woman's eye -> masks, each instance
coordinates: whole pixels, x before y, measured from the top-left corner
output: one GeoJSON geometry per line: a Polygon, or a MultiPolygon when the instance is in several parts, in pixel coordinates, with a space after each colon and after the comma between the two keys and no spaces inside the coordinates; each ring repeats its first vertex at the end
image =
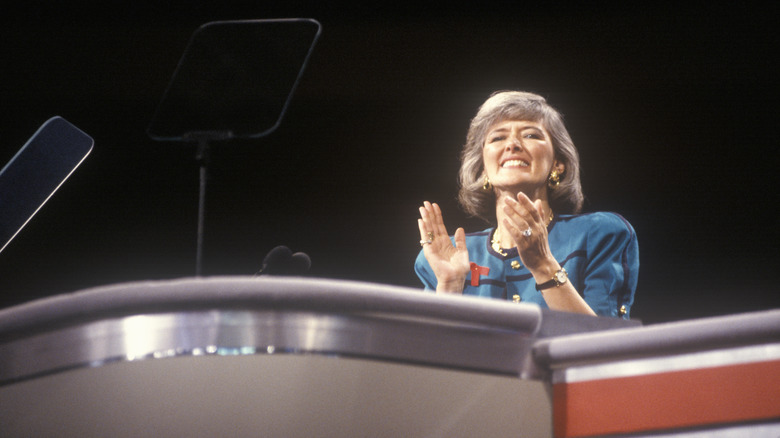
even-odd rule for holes
{"type": "Polygon", "coordinates": [[[533,133],[528,133],[524,135],[525,138],[536,139],[541,139],[541,137],[539,134],[533,133]]]}
{"type": "Polygon", "coordinates": [[[492,137],[489,142],[492,143],[496,142],[497,141],[501,141],[505,139],[507,137],[501,136],[494,136],[496,137],[492,137]]]}

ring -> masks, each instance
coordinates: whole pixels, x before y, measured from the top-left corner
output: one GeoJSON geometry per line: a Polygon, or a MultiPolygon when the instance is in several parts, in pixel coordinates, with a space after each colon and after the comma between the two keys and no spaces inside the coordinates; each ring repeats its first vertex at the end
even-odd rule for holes
{"type": "Polygon", "coordinates": [[[427,232],[427,236],[430,244],[430,241],[432,241],[434,237],[434,233],[432,232],[427,232]]]}
{"type": "Polygon", "coordinates": [[[420,243],[421,247],[425,245],[426,244],[430,244],[432,243],[432,239],[427,239],[429,240],[420,240],[420,243]]]}
{"type": "Polygon", "coordinates": [[[532,231],[530,226],[529,228],[528,228],[522,232],[522,235],[525,237],[530,237],[532,235],[532,231]]]}

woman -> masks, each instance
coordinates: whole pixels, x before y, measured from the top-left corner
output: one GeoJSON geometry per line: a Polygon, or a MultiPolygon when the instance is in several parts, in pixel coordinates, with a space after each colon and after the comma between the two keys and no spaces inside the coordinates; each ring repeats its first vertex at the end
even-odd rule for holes
{"type": "Polygon", "coordinates": [[[459,227],[451,239],[447,233],[439,206],[426,201],[420,209],[419,227],[422,249],[415,263],[415,270],[426,288],[441,293],[475,295],[537,304],[551,309],[592,315],[629,317],[637,282],[639,260],[637,240],[632,226],[619,215],[612,213],[579,214],[584,199],[579,178],[579,156],[559,113],[540,96],[531,93],[508,91],[493,94],[481,107],[471,123],[461,158],[459,202],[466,212],[497,225],[480,232],[467,234],[459,227]]]}

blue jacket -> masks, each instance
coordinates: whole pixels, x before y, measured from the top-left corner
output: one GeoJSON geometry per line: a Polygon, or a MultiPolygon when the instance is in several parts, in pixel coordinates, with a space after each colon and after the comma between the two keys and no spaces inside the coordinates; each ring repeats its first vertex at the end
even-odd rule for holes
{"type": "MultiPolygon", "coordinates": [[[[602,212],[580,215],[557,215],[548,227],[549,243],[553,256],[568,271],[569,280],[593,310],[600,316],[620,316],[628,320],[638,280],[639,255],[636,235],[631,224],[618,214],[602,212]]],[[[466,280],[464,294],[508,300],[512,300],[514,295],[519,295],[521,302],[534,303],[546,308],[546,304],[540,292],[536,290],[534,277],[522,264],[516,248],[503,249],[507,255],[503,256],[492,249],[490,242],[494,227],[482,231],[465,235],[472,269],[466,280]]],[[[427,290],[435,290],[437,283],[436,277],[421,250],[415,262],[415,271],[427,290]]]]}

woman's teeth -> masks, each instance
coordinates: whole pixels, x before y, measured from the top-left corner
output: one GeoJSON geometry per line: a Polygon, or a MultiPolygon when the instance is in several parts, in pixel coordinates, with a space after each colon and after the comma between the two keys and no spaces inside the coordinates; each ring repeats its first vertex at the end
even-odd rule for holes
{"type": "Polygon", "coordinates": [[[522,160],[508,160],[502,164],[502,167],[527,167],[528,163],[522,160]]]}

